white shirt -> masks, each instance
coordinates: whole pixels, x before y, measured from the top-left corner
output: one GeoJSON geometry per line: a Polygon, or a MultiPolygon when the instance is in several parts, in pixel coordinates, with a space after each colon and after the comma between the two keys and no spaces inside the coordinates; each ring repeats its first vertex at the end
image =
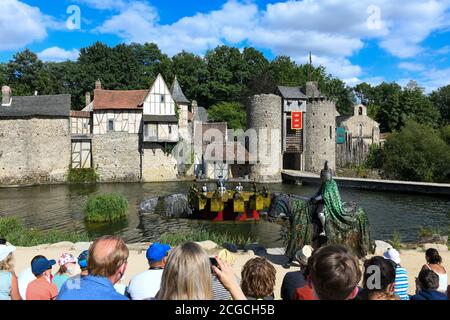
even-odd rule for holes
{"type": "Polygon", "coordinates": [[[25,299],[26,301],[26,292],[28,285],[31,281],[35,280],[36,278],[32,272],[30,267],[21,272],[18,276],[18,286],[20,295],[24,301],[25,299]]]}
{"type": "Polygon", "coordinates": [[[154,298],[159,291],[160,290],[162,274],[163,274],[163,269],[151,269],[143,272],[137,275],[132,278],[128,287],[128,291],[130,295],[132,300],[143,300],[145,299],[154,298]]]}

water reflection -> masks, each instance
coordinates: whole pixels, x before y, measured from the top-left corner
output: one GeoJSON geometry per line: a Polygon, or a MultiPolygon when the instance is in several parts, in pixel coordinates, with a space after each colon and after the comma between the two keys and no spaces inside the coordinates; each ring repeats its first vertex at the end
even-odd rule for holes
{"type": "MultiPolygon", "coordinates": [[[[186,192],[192,183],[174,182],[172,183],[120,184],[37,186],[31,187],[0,189],[0,216],[13,215],[20,217],[26,226],[48,230],[52,229],[72,231],[84,231],[94,237],[105,233],[122,235],[126,241],[151,241],[158,240],[159,236],[166,232],[180,232],[194,228],[204,229],[256,238],[265,246],[282,246],[280,235],[280,226],[265,222],[233,223],[235,222],[215,223],[182,219],[169,219],[154,215],[141,215],[138,208],[140,203],[149,197],[186,192]],[[83,217],[83,207],[89,195],[115,191],[122,194],[129,200],[129,213],[126,220],[118,223],[102,225],[85,224],[83,217]]],[[[343,201],[355,201],[365,208],[368,214],[374,239],[389,239],[395,229],[400,231],[404,241],[416,240],[421,226],[440,227],[446,230],[450,224],[450,200],[438,197],[382,192],[374,192],[349,189],[341,189],[343,201]]],[[[297,194],[308,198],[318,190],[316,186],[300,186],[284,184],[272,184],[267,186],[267,190],[297,194]]],[[[215,184],[210,184],[210,188],[214,188],[215,184]]],[[[252,185],[246,185],[247,190],[252,185]]]]}

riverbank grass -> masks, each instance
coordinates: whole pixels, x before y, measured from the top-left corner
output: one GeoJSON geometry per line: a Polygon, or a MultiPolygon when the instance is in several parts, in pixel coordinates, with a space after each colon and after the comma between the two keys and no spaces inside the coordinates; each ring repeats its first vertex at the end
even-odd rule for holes
{"type": "Polygon", "coordinates": [[[119,220],[125,217],[127,213],[128,207],[128,203],[127,199],[123,196],[119,194],[115,193],[109,193],[90,197],[87,202],[84,209],[85,218],[87,222],[109,222],[119,220]]]}
{"type": "Polygon", "coordinates": [[[68,182],[70,183],[77,184],[92,183],[96,183],[99,177],[94,168],[89,168],[73,169],[73,168],[69,170],[68,178],[68,182]]]}
{"type": "Polygon", "coordinates": [[[234,244],[240,247],[257,242],[257,239],[247,238],[243,236],[239,235],[231,235],[227,233],[224,234],[212,232],[204,230],[193,230],[177,233],[164,233],[160,238],[160,242],[169,244],[172,246],[177,246],[186,242],[200,242],[209,240],[218,244],[221,245],[228,243],[234,244]]]}
{"type": "Polygon", "coordinates": [[[29,247],[44,244],[51,244],[66,241],[75,243],[78,242],[86,242],[90,241],[88,235],[83,233],[52,231],[43,231],[31,228],[25,228],[20,220],[16,217],[0,217],[0,238],[4,238],[10,243],[16,246],[29,247]]]}

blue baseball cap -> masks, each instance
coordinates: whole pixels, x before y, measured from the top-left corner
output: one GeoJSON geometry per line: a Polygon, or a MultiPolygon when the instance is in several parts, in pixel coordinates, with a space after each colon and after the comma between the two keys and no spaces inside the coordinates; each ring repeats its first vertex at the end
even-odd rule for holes
{"type": "Polygon", "coordinates": [[[87,268],[88,260],[88,250],[84,250],[78,257],[78,263],[81,269],[82,268],[87,268]]]}
{"type": "Polygon", "coordinates": [[[161,261],[167,255],[171,248],[168,244],[153,243],[153,244],[147,249],[146,256],[150,263],[153,263],[161,261]]]}
{"type": "Polygon", "coordinates": [[[51,269],[52,266],[56,264],[56,261],[54,260],[48,260],[44,257],[40,257],[31,262],[31,265],[32,273],[36,276],[42,275],[46,270],[51,269]]]}

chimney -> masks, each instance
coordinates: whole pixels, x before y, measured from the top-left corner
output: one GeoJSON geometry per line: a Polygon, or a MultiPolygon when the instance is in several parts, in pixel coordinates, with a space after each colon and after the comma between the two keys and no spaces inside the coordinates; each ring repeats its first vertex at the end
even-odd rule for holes
{"type": "Polygon", "coordinates": [[[11,90],[9,86],[3,86],[2,89],[2,106],[10,106],[11,104],[12,97],[11,90]]]}
{"type": "Polygon", "coordinates": [[[88,106],[91,102],[91,97],[90,92],[86,92],[85,97],[86,106],[88,106]]]}
{"type": "Polygon", "coordinates": [[[193,100],[192,103],[191,108],[193,117],[194,119],[197,114],[198,112],[198,104],[196,100],[193,100]]]}
{"type": "Polygon", "coordinates": [[[95,89],[102,89],[102,84],[100,79],[98,79],[95,83],[95,89]]]}
{"type": "Polygon", "coordinates": [[[316,98],[320,97],[320,92],[318,88],[318,82],[316,81],[308,81],[306,84],[306,88],[305,92],[307,97],[310,98],[316,98]]]}

